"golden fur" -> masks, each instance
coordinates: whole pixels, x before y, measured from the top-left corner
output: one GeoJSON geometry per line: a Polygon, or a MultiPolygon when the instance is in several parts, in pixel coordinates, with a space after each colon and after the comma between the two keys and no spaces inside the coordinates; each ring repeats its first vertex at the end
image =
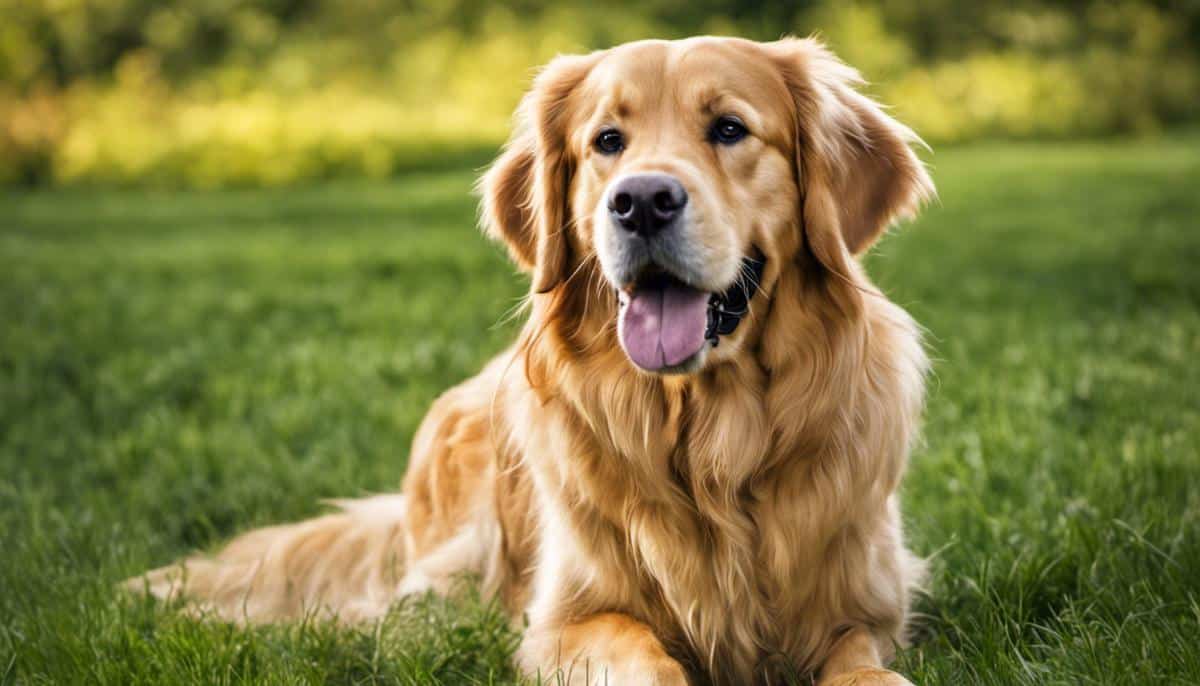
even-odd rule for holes
{"type": "Polygon", "coordinates": [[[198,556],[133,580],[161,596],[184,593],[210,612],[231,620],[277,620],[317,608],[350,620],[379,616],[399,594],[445,588],[455,575],[471,571],[517,615],[530,620],[517,660],[526,673],[546,676],[559,670],[569,683],[741,684],[770,682],[784,671],[816,674],[820,684],[902,684],[908,682],[882,667],[904,632],[911,594],[923,566],[903,545],[896,491],[917,429],[927,364],[915,322],[871,285],[856,259],[894,219],[912,213],[933,187],[910,145],[916,137],[855,90],[859,77],[812,39],[763,43],[702,37],[678,42],[645,41],[587,55],[557,58],[543,70],[519,108],[514,136],[481,183],[485,231],[506,244],[514,261],[532,275],[529,317],[516,345],[435,403],[415,439],[402,494],[344,503],[341,513],[242,535],[214,557],[198,556]],[[601,199],[612,177],[632,171],[666,171],[681,179],[696,203],[695,229],[717,273],[754,248],[768,259],[749,317],[688,375],[655,375],[636,370],[616,340],[616,300],[600,269],[597,235],[606,230],[601,199]],[[716,150],[701,134],[712,115],[734,109],[754,133],[738,146],[716,150]],[[632,138],[621,156],[600,156],[589,147],[597,125],[618,120],[632,138]]]}

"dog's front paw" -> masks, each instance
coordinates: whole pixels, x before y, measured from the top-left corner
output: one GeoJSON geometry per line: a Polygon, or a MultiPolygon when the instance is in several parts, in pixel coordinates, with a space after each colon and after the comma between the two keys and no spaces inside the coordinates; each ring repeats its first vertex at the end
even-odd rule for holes
{"type": "Polygon", "coordinates": [[[653,686],[688,686],[687,678],[681,666],[673,660],[664,660],[652,664],[626,665],[608,674],[599,682],[599,686],[614,686],[618,684],[653,686]]]}
{"type": "Polygon", "coordinates": [[[589,662],[582,666],[577,663],[568,668],[561,683],[570,685],[605,686],[688,686],[687,676],[682,666],[674,659],[667,657],[647,660],[641,659],[621,660],[605,663],[589,662]]]}
{"type": "Polygon", "coordinates": [[[669,655],[658,638],[648,626],[626,615],[615,613],[602,613],[559,628],[541,629],[534,628],[527,631],[517,656],[523,670],[549,686],[688,686],[688,677],[682,664],[669,655]]]}
{"type": "Polygon", "coordinates": [[[818,682],[818,686],[914,686],[909,680],[895,672],[880,668],[863,668],[834,676],[828,679],[824,679],[818,682]]]}

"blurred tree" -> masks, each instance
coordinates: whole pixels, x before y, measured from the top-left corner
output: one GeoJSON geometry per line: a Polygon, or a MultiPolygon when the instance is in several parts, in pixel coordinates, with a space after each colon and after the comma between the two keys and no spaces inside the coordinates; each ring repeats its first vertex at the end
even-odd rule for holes
{"type": "Polygon", "coordinates": [[[0,0],[0,181],[224,183],[276,183],[337,174],[386,174],[432,142],[458,148],[500,139],[533,67],[560,52],[582,51],[647,37],[675,38],[702,33],[734,34],[761,40],[816,32],[878,87],[873,91],[932,141],[950,141],[982,136],[1061,136],[1148,130],[1200,117],[1200,0],[921,0],[756,2],[747,0],[616,0],[601,7],[584,0],[404,0],[0,0]]]}

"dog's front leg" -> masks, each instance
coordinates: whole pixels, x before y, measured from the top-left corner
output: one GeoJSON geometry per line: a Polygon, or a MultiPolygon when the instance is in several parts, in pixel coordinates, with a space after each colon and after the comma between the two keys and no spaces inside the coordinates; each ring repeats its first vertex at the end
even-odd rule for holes
{"type": "Polygon", "coordinates": [[[618,685],[649,686],[688,686],[685,671],[680,663],[668,655],[662,643],[647,625],[621,613],[601,613],[555,628],[532,627],[526,634],[518,655],[522,669],[531,676],[543,679],[544,683],[568,686],[614,686],[618,685]]]}
{"type": "Polygon", "coordinates": [[[911,682],[895,672],[884,668],[876,637],[864,628],[855,628],[844,635],[835,645],[820,671],[816,686],[912,686],[911,682]]]}

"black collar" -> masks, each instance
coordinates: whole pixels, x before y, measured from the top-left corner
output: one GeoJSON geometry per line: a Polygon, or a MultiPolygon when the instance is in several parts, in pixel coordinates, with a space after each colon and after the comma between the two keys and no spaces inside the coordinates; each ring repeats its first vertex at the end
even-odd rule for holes
{"type": "Polygon", "coordinates": [[[744,257],[738,280],[725,292],[712,295],[709,301],[705,337],[715,348],[719,343],[719,336],[733,334],[740,322],[749,313],[749,303],[759,288],[765,267],[765,259],[757,259],[744,257]]]}

